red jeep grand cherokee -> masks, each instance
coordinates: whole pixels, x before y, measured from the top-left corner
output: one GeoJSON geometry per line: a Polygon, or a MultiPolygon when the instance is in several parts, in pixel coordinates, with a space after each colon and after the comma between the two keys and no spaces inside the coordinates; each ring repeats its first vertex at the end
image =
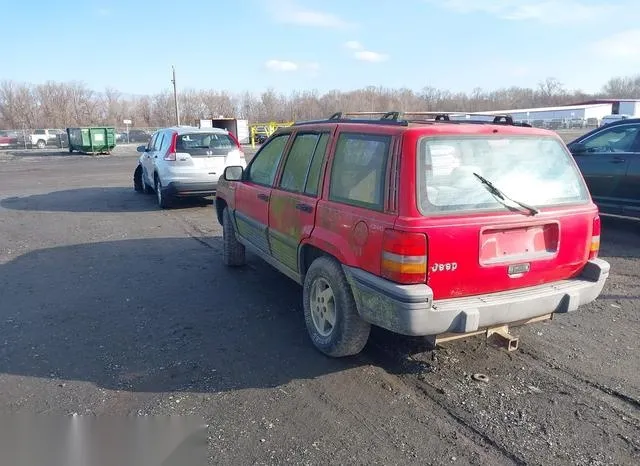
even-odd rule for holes
{"type": "Polygon", "coordinates": [[[245,264],[245,247],[303,286],[303,304],[307,329],[316,348],[336,358],[359,353],[367,342],[371,324],[402,334],[445,339],[483,332],[503,334],[507,324],[521,324],[572,311],[598,297],[609,274],[609,264],[599,258],[600,218],[582,177],[564,143],[554,132],[514,123],[510,116],[498,116],[493,120],[469,120],[476,115],[422,114],[419,121],[393,111],[378,119],[350,119],[339,112],[327,120],[297,123],[272,135],[246,167],[227,167],[219,183],[215,206],[218,220],[223,226],[223,261],[231,267],[245,264]]]}

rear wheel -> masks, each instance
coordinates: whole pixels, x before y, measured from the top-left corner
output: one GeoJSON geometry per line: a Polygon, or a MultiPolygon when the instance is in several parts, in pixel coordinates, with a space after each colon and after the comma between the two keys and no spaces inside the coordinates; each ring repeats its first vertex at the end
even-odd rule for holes
{"type": "Polygon", "coordinates": [[[171,207],[171,197],[164,192],[164,189],[160,180],[157,175],[155,178],[155,189],[157,201],[160,208],[166,209],[171,207]]]}
{"type": "Polygon", "coordinates": [[[335,259],[328,257],[320,257],[313,262],[305,277],[303,292],[303,303],[306,326],[313,343],[320,351],[331,357],[343,357],[357,354],[362,351],[368,340],[370,332],[370,324],[361,319],[357,311],[356,304],[349,284],[340,265],[335,259]]]}
{"type": "Polygon", "coordinates": [[[237,240],[230,212],[228,207],[225,207],[223,211],[223,263],[228,266],[232,267],[243,266],[246,262],[246,254],[245,247],[237,240]]]}
{"type": "Polygon", "coordinates": [[[38,149],[42,149],[46,148],[46,141],[42,140],[38,140],[36,144],[36,146],[38,149]]]}

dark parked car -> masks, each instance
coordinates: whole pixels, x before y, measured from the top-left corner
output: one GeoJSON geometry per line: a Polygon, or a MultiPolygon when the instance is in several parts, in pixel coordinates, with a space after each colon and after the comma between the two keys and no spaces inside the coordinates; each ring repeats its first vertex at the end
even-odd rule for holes
{"type": "Polygon", "coordinates": [[[570,142],[568,146],[582,172],[592,196],[602,213],[636,217],[640,217],[640,118],[617,121],[591,131],[570,142]]]}
{"type": "Polygon", "coordinates": [[[149,142],[152,134],[146,130],[130,129],[128,139],[130,143],[145,143],[149,142]]]}

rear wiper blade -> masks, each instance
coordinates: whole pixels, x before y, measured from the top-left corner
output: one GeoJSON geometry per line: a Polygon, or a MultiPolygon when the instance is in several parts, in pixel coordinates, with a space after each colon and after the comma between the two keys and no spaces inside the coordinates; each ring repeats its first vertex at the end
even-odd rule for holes
{"type": "Polygon", "coordinates": [[[483,185],[488,191],[502,203],[506,206],[510,207],[506,201],[509,201],[519,206],[527,211],[532,215],[536,215],[540,213],[538,209],[522,202],[515,200],[509,197],[492,183],[488,180],[480,175],[474,172],[473,174],[483,185]]]}

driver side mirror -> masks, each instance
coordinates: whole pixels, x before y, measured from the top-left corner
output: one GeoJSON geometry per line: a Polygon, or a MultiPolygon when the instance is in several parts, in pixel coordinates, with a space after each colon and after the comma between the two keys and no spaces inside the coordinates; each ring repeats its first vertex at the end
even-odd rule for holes
{"type": "Polygon", "coordinates": [[[569,148],[570,152],[574,154],[583,154],[587,152],[587,148],[585,144],[581,143],[572,143],[574,144],[570,144],[568,148],[569,148]]]}
{"type": "Polygon", "coordinates": [[[147,146],[143,145],[139,146],[138,146],[136,150],[138,151],[136,152],[140,152],[143,153],[147,151],[147,146]]]}
{"type": "Polygon", "coordinates": [[[224,180],[229,181],[241,181],[243,177],[244,171],[242,166],[228,166],[224,169],[223,176],[224,180]]]}

